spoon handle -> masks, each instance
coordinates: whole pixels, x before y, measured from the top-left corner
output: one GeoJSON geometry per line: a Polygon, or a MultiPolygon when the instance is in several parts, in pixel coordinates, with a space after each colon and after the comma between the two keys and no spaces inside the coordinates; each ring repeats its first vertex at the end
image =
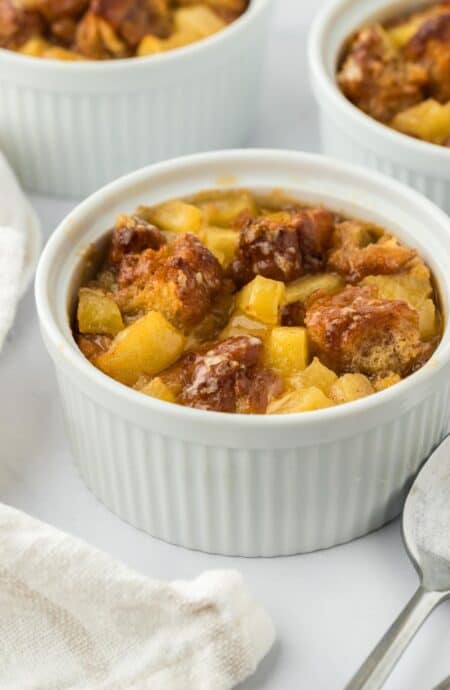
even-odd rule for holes
{"type": "Polygon", "coordinates": [[[379,690],[383,685],[413,637],[433,610],[449,593],[427,591],[421,585],[410,601],[347,686],[345,690],[379,690]]]}

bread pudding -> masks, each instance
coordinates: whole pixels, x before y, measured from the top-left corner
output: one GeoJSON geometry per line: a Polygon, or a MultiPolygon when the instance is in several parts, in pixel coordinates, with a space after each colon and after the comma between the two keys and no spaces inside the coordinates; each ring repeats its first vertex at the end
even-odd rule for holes
{"type": "Polygon", "coordinates": [[[248,0],[0,0],[0,48],[11,49],[30,56],[64,60],[96,60],[115,59],[156,54],[195,42],[220,31],[247,10],[248,0]]]}
{"type": "Polygon", "coordinates": [[[308,206],[279,192],[260,194],[238,189],[224,192],[213,191],[137,209],[133,215],[119,215],[113,229],[91,254],[78,292],[73,329],[78,346],[93,365],[119,382],[161,400],[204,410],[250,414],[280,414],[317,410],[356,400],[393,386],[423,366],[437,348],[443,329],[438,297],[430,270],[414,249],[402,245],[391,233],[371,223],[345,217],[326,208],[308,206]]]}
{"type": "Polygon", "coordinates": [[[442,1],[383,24],[375,23],[364,27],[353,36],[346,47],[338,71],[338,83],[345,96],[362,111],[379,121],[407,135],[442,146],[450,147],[450,0],[442,1]]]}

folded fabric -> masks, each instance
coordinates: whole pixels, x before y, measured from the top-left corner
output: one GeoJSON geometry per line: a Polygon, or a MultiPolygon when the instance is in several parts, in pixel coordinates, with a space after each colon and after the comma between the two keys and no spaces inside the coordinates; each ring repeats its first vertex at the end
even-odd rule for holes
{"type": "Polygon", "coordinates": [[[131,571],[108,556],[63,533],[5,505],[0,505],[0,680],[0,687],[5,690],[228,690],[254,672],[259,662],[272,646],[274,635],[272,623],[263,609],[253,601],[238,572],[208,572],[192,582],[166,583],[149,579],[131,571]]]}
{"type": "Polygon", "coordinates": [[[0,226],[0,350],[1,350],[6,336],[13,322],[17,305],[21,292],[22,279],[25,251],[25,239],[24,235],[14,228],[0,226]]]}
{"type": "Polygon", "coordinates": [[[18,301],[32,274],[39,250],[40,240],[39,223],[11,168],[0,151],[0,351],[6,334],[12,324],[18,301]]]}

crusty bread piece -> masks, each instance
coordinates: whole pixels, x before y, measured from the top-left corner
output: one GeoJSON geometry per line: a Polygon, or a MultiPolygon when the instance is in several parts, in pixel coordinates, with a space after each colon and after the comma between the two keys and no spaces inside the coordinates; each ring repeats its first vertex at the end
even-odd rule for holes
{"type": "Polygon", "coordinates": [[[405,377],[421,364],[427,347],[420,339],[419,320],[418,313],[405,302],[397,300],[393,301],[378,299],[376,289],[369,287],[347,287],[341,293],[316,297],[308,308],[305,319],[313,350],[324,364],[338,373],[357,372],[370,376],[383,376],[395,372],[405,377]]]}

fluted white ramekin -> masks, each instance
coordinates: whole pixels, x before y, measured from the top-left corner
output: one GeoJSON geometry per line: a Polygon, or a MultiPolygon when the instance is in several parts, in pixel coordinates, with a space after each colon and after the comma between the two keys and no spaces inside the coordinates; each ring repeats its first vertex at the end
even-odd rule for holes
{"type": "Polygon", "coordinates": [[[145,58],[79,63],[34,58],[0,49],[0,145],[28,190],[44,194],[77,197],[85,196],[119,176],[145,165],[180,155],[243,145],[250,133],[257,111],[260,78],[271,0],[252,0],[249,9],[237,21],[213,36],[183,48],[145,58]]]}
{"type": "MultiPolygon", "coordinates": [[[[384,20],[411,9],[412,0],[332,0],[318,16],[311,31],[309,42],[309,62],[311,83],[319,105],[323,152],[341,159],[364,165],[396,178],[423,193],[450,214],[450,149],[418,140],[393,130],[366,115],[345,98],[336,83],[336,68],[346,40],[360,27],[374,20],[384,20]]],[[[417,5],[432,4],[434,0],[417,1],[417,5]]]]}
{"type": "Polygon", "coordinates": [[[317,412],[269,417],[232,415],[194,410],[158,401],[119,384],[93,367],[78,350],[70,329],[70,312],[84,256],[90,244],[101,236],[120,212],[131,212],[138,205],[219,186],[221,180],[257,190],[281,188],[303,200],[326,205],[334,209],[384,225],[421,253],[431,266],[440,287],[444,312],[447,318],[450,299],[450,218],[415,192],[380,175],[317,156],[286,152],[249,150],[197,155],[150,167],[123,178],[92,196],[67,217],[48,242],[37,270],[36,297],[43,338],[56,367],[70,439],[77,464],[86,483],[111,510],[129,522],[164,540],[203,551],[250,556],[271,556],[305,552],[345,542],[379,527],[399,513],[405,489],[425,458],[446,433],[449,413],[450,333],[447,325],[442,343],[430,362],[414,375],[390,389],[354,403],[317,412]]]}

